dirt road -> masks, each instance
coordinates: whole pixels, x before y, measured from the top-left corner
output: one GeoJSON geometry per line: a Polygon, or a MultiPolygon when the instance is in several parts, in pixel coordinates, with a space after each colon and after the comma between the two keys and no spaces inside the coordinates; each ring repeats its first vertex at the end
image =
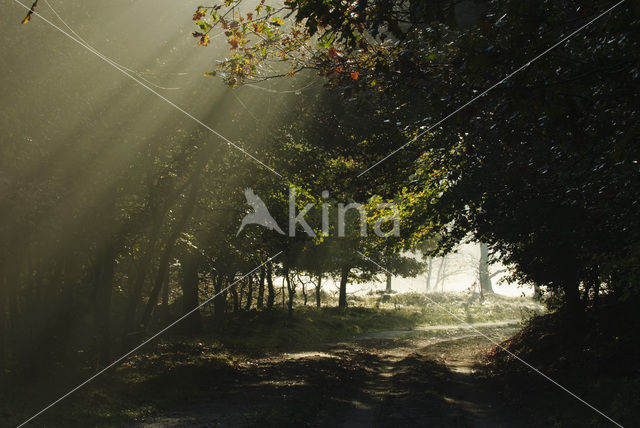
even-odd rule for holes
{"type": "MultiPolygon", "coordinates": [[[[351,342],[320,346],[308,352],[285,354],[274,357],[245,361],[237,369],[237,375],[232,382],[218,383],[211,378],[211,390],[193,398],[192,405],[141,423],[140,427],[303,426],[384,427],[400,426],[433,427],[500,427],[527,426],[527,421],[519,420],[518,414],[504,404],[506,400],[484,380],[478,363],[481,357],[492,345],[483,335],[465,326],[404,331],[382,332],[355,337],[351,342]]],[[[515,332],[518,326],[505,323],[477,326],[482,333],[500,341],[515,332]]]]}

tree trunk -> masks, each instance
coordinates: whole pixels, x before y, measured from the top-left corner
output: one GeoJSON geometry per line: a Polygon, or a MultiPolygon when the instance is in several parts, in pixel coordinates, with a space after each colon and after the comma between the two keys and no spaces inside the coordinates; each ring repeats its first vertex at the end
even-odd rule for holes
{"type": "Polygon", "coordinates": [[[138,329],[134,326],[136,318],[136,314],[141,298],[144,285],[146,278],[147,272],[151,263],[153,255],[153,251],[159,234],[160,226],[159,222],[153,224],[151,234],[140,263],[139,271],[132,289],[127,307],[125,312],[123,330],[123,332],[126,334],[138,329]]]}
{"type": "Polygon", "coordinates": [[[153,287],[151,291],[140,322],[141,327],[145,328],[148,327],[151,318],[157,304],[159,294],[160,294],[165,279],[168,274],[170,259],[173,248],[173,244],[171,245],[167,244],[159,262],[158,269],[153,287]]]}
{"type": "Polygon", "coordinates": [[[489,275],[488,245],[482,242],[480,245],[479,274],[479,280],[481,289],[483,295],[488,294],[494,293],[492,286],[491,276],[489,275]]]}
{"type": "Polygon", "coordinates": [[[270,265],[269,264],[266,270],[266,278],[268,290],[267,301],[267,310],[271,310],[273,308],[275,299],[275,290],[273,282],[272,273],[272,269],[270,265]]]}
{"type": "Polygon", "coordinates": [[[570,315],[575,316],[580,315],[581,311],[579,285],[579,281],[565,281],[562,285],[563,291],[564,291],[566,307],[570,315]]]}
{"type": "MultiPolygon", "coordinates": [[[[240,303],[239,298],[239,294],[237,288],[237,284],[234,284],[230,289],[231,294],[232,296],[233,308],[233,312],[234,314],[239,312],[240,303]]],[[[233,283],[233,278],[231,278],[231,283],[233,283]]]]}
{"type": "Polygon", "coordinates": [[[249,311],[251,310],[253,295],[253,276],[249,275],[247,282],[247,300],[245,306],[245,311],[249,311]]]}
{"type": "Polygon", "coordinates": [[[347,308],[347,300],[346,291],[350,269],[351,268],[347,266],[343,266],[341,269],[341,273],[339,291],[339,301],[338,308],[347,308]]]}
{"type": "Polygon", "coordinates": [[[386,275],[386,288],[385,293],[389,294],[390,293],[392,292],[392,276],[391,274],[387,272],[386,275]]]}
{"type": "Polygon", "coordinates": [[[444,285],[446,273],[446,256],[443,256],[436,275],[436,281],[434,285],[434,291],[437,291],[438,286],[440,286],[441,293],[444,289],[444,285]]]}
{"type": "Polygon", "coordinates": [[[306,291],[306,286],[305,282],[301,280],[300,282],[301,282],[303,298],[303,302],[304,306],[307,306],[308,301],[308,297],[306,291]]]}
{"type": "Polygon", "coordinates": [[[427,260],[427,266],[426,287],[426,292],[430,292],[431,290],[431,281],[433,265],[433,257],[428,257],[427,260]]]}
{"type": "Polygon", "coordinates": [[[257,306],[258,310],[263,308],[264,298],[264,286],[265,284],[266,270],[264,266],[260,269],[258,288],[257,302],[257,306]]]}
{"type": "Polygon", "coordinates": [[[217,296],[213,299],[214,307],[214,319],[218,322],[223,321],[226,304],[226,293],[222,292],[223,288],[224,280],[224,274],[218,274],[213,283],[214,287],[214,295],[217,296]]]}
{"type": "MultiPolygon", "coordinates": [[[[200,268],[199,256],[190,254],[182,258],[182,279],[181,283],[182,293],[182,306],[183,314],[189,313],[199,306],[199,266],[200,268]]],[[[192,314],[187,317],[183,322],[185,330],[190,333],[196,333],[202,330],[202,320],[200,310],[195,310],[192,314]]]]}
{"type": "Polygon", "coordinates": [[[287,308],[288,310],[288,317],[292,317],[293,310],[293,306],[295,294],[295,285],[292,281],[288,269],[286,269],[284,275],[286,282],[288,294],[287,308]]]}
{"type": "Polygon", "coordinates": [[[321,290],[322,274],[320,273],[317,278],[317,284],[315,290],[316,302],[316,306],[317,308],[321,308],[321,290]]]}
{"type": "Polygon", "coordinates": [[[160,260],[159,267],[154,286],[151,292],[144,312],[142,318],[141,324],[146,328],[150,322],[152,314],[155,309],[160,292],[169,268],[170,259],[176,243],[190,218],[196,203],[199,186],[199,181],[195,181],[192,185],[181,217],[168,238],[166,245],[160,260]]]}
{"type": "Polygon", "coordinates": [[[543,293],[542,295],[542,290],[540,286],[536,284],[534,284],[534,290],[533,297],[532,297],[534,301],[536,301],[540,302],[542,299],[543,293]]]}
{"type": "Polygon", "coordinates": [[[170,320],[169,306],[169,281],[170,269],[167,269],[163,282],[162,289],[162,299],[160,313],[160,318],[164,324],[166,322],[170,320]]]}
{"type": "Polygon", "coordinates": [[[110,242],[102,251],[98,258],[96,268],[93,298],[94,316],[94,323],[97,342],[97,364],[100,366],[109,363],[111,358],[110,351],[111,339],[110,318],[113,282],[115,273],[116,253],[115,243],[110,242]]]}

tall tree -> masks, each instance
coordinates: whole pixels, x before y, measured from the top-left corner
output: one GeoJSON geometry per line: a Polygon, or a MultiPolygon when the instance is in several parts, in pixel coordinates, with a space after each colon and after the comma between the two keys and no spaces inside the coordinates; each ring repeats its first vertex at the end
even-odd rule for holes
{"type": "Polygon", "coordinates": [[[488,245],[484,243],[480,243],[480,254],[478,272],[480,286],[482,294],[494,293],[492,285],[491,276],[489,272],[489,254],[488,245]]]}

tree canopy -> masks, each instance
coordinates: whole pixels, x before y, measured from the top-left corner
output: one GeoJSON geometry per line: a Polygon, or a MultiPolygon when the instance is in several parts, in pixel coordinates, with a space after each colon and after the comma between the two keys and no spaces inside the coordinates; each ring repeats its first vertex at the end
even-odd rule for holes
{"type": "Polygon", "coordinates": [[[601,289],[621,295],[637,292],[638,224],[638,112],[634,107],[638,94],[638,5],[629,3],[615,4],[605,1],[546,2],[528,3],[506,0],[482,2],[354,1],[290,1],[279,7],[264,0],[252,9],[242,0],[198,9],[193,19],[205,31],[222,28],[229,44],[230,55],[216,70],[230,86],[313,70],[344,97],[344,103],[375,103],[377,108],[370,120],[385,124],[376,136],[347,146],[361,172],[408,141],[408,145],[356,181],[356,187],[388,192],[411,201],[404,229],[415,242],[437,236],[436,250],[449,251],[455,244],[470,237],[487,243],[511,265],[514,277],[562,292],[571,306],[577,306],[579,289],[588,295],[601,289]]]}

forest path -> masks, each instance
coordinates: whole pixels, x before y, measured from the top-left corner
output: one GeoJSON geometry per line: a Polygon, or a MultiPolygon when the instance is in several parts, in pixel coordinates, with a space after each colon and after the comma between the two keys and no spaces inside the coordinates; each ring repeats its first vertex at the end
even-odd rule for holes
{"type": "Polygon", "coordinates": [[[366,344],[366,352],[372,353],[368,377],[363,383],[360,394],[354,399],[350,411],[344,413],[343,419],[338,425],[345,427],[385,427],[408,426],[441,427],[502,427],[525,426],[524,421],[518,421],[511,410],[505,408],[503,398],[482,379],[482,371],[479,365],[482,356],[492,345],[483,334],[499,340],[516,331],[510,326],[483,328],[481,334],[461,326],[438,337],[426,337],[419,335],[409,338],[382,341],[366,344]]]}
{"type": "Polygon", "coordinates": [[[357,336],[350,341],[327,345],[319,345],[317,350],[285,354],[243,362],[238,369],[238,374],[231,384],[216,384],[213,379],[211,391],[193,396],[193,405],[143,422],[139,427],[208,427],[283,426],[380,427],[404,426],[429,427],[498,427],[527,426],[526,421],[520,420],[503,404],[506,400],[484,379],[479,365],[482,355],[494,345],[482,335],[486,335],[499,342],[517,331],[518,325],[502,322],[477,325],[472,329],[465,325],[400,331],[379,332],[357,336]]]}

